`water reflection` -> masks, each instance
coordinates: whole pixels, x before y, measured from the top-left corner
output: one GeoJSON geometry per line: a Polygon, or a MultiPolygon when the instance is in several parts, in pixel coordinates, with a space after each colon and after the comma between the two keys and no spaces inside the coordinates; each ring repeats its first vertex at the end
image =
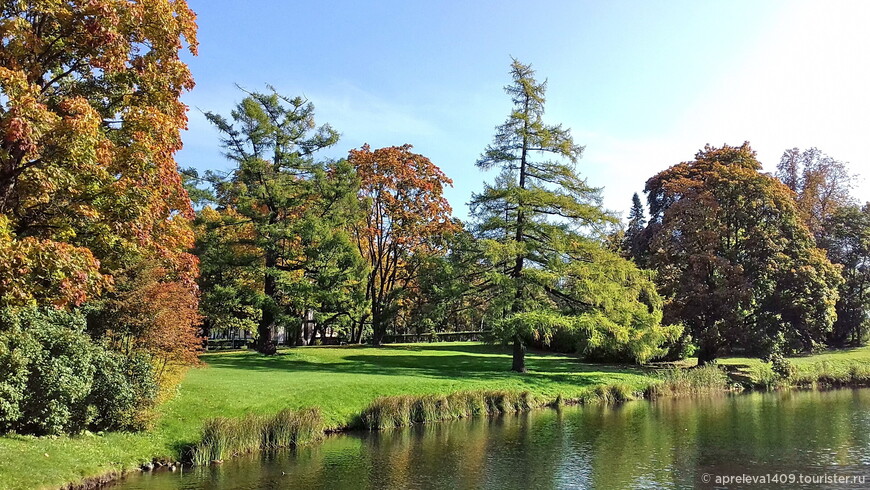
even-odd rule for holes
{"type": "Polygon", "coordinates": [[[571,488],[689,488],[701,485],[701,475],[826,474],[867,476],[866,484],[853,487],[870,487],[870,389],[823,392],[794,392],[630,403],[614,408],[592,406],[539,411],[529,414],[460,421],[385,432],[359,433],[329,437],[324,443],[292,451],[239,458],[218,466],[129,478],[118,486],[129,489],[390,488],[490,488],[494,489],[571,488]]]}

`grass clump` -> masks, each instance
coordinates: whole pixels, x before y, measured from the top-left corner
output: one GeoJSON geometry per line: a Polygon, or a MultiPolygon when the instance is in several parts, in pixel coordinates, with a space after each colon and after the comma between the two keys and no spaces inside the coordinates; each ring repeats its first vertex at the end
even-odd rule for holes
{"type": "Polygon", "coordinates": [[[647,396],[652,398],[659,396],[686,396],[716,393],[728,389],[728,376],[724,370],[715,365],[707,365],[702,367],[687,369],[672,368],[659,372],[657,377],[659,381],[651,384],[647,390],[647,396]]]}
{"type": "Polygon", "coordinates": [[[755,388],[770,391],[778,388],[782,386],[784,382],[781,376],[777,374],[769,364],[759,364],[750,368],[749,375],[755,388]]]}
{"type": "Polygon", "coordinates": [[[643,393],[635,390],[629,385],[618,383],[619,384],[600,385],[586,391],[576,400],[578,403],[587,404],[591,403],[616,404],[637,399],[643,397],[643,393]]]}
{"type": "Polygon", "coordinates": [[[379,397],[363,410],[359,418],[360,425],[371,430],[393,428],[475,416],[528,411],[544,405],[529,392],[493,391],[463,391],[445,395],[408,395],[379,397]]]}
{"type": "Polygon", "coordinates": [[[284,410],[272,416],[249,415],[241,418],[218,417],[207,420],[204,424],[200,441],[189,450],[188,460],[195,465],[203,465],[215,461],[219,461],[232,456],[264,449],[273,449],[298,446],[320,439],[325,433],[322,418],[318,409],[305,409],[303,410],[284,410]]]}

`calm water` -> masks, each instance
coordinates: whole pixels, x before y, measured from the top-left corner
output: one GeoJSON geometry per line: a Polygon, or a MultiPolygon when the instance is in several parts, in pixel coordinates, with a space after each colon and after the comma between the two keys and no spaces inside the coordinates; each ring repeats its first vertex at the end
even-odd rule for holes
{"type": "Polygon", "coordinates": [[[292,451],[236,459],[217,466],[185,470],[183,474],[165,472],[128,478],[118,487],[130,489],[409,488],[479,488],[502,489],[554,488],[713,488],[717,475],[749,475],[754,477],[781,474],[785,485],[772,482],[761,485],[730,483],[725,488],[870,488],[870,389],[745,395],[703,399],[632,402],[616,408],[576,407],[489,419],[466,420],[402,430],[332,436],[321,444],[292,451]],[[857,484],[832,484],[832,477],[859,477],[857,484]],[[818,480],[800,484],[800,475],[813,476],[818,480]],[[828,485],[817,479],[826,476],[828,485]]]}

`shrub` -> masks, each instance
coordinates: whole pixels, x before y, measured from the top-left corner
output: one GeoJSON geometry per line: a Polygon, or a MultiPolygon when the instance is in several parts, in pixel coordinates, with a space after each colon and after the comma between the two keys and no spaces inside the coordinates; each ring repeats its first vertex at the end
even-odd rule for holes
{"type": "Polygon", "coordinates": [[[781,385],[783,380],[768,364],[762,364],[752,367],[750,373],[750,377],[755,386],[769,391],[774,389],[781,385]]]}
{"type": "Polygon", "coordinates": [[[129,358],[103,348],[97,348],[92,362],[96,369],[91,391],[86,402],[93,413],[89,425],[93,428],[111,430],[141,430],[150,425],[151,413],[150,408],[157,396],[158,388],[149,357],[142,353],[133,353],[129,358]]]}
{"type": "Polygon", "coordinates": [[[0,311],[0,403],[0,433],[12,431],[24,434],[49,435],[80,432],[84,430],[131,429],[142,428],[142,415],[152,405],[156,392],[153,371],[147,358],[136,355],[129,358],[111,350],[104,344],[93,341],[85,332],[84,315],[50,308],[42,309],[31,308],[19,311],[8,309],[0,311]]]}
{"type": "Polygon", "coordinates": [[[779,353],[774,353],[769,356],[772,371],[782,380],[787,380],[794,376],[796,372],[795,368],[789,360],[779,353]]]}

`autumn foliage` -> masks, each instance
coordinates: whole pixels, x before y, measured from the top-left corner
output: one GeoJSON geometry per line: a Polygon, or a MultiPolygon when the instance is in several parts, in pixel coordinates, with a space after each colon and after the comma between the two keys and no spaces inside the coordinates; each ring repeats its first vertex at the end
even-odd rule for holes
{"type": "Polygon", "coordinates": [[[355,169],[360,180],[360,196],[366,207],[365,218],[355,231],[360,252],[370,267],[366,288],[366,300],[369,304],[375,344],[380,344],[386,331],[387,324],[395,316],[402,297],[413,284],[420,264],[415,255],[435,252],[437,237],[459,230],[451,218],[451,209],[443,194],[444,187],[452,185],[451,180],[426,157],[411,152],[411,145],[387,147],[372,151],[367,144],[359,149],[351,150],[348,159],[355,169]]]}
{"type": "Polygon", "coordinates": [[[838,270],[816,246],[812,234],[802,219],[789,189],[775,178],[760,172],[761,166],[749,144],[738,146],[706,147],[691,161],[680,163],[653,176],[646,184],[651,218],[644,235],[648,242],[644,248],[649,251],[649,264],[658,271],[658,282],[663,293],[671,298],[665,308],[665,320],[684,323],[699,347],[699,363],[710,361],[731,348],[742,348],[759,355],[812,350],[824,342],[836,317],[834,307],[841,278],[838,270]]]}
{"type": "Polygon", "coordinates": [[[196,274],[195,259],[186,252],[194,240],[187,220],[191,215],[190,203],[181,185],[173,155],[181,147],[180,130],[186,126],[186,107],[178,100],[182,92],[193,87],[192,75],[178,56],[184,39],[190,52],[196,52],[194,15],[183,1],[155,0],[93,0],[62,2],[4,2],[0,12],[0,91],[4,102],[0,109],[0,302],[9,305],[49,302],[58,305],[77,305],[112,288],[113,275],[146,256],[157,260],[191,288],[196,274]]]}
{"type": "MultiPolygon", "coordinates": [[[[198,337],[197,258],[189,252],[194,242],[191,207],[173,156],[182,146],[180,133],[187,125],[186,108],[179,96],[194,86],[191,74],[178,55],[185,47],[195,55],[197,46],[195,16],[183,0],[73,0],[69,1],[3,2],[0,8],[0,262],[0,304],[5,325],[17,325],[30,312],[45,312],[47,306],[69,310],[69,319],[87,318],[87,330],[57,322],[58,332],[75,336],[83,352],[104,352],[110,363],[139,362],[136,372],[128,370],[129,383],[152,384],[167,366],[193,363],[201,341],[198,337]]],[[[44,360],[36,350],[26,351],[17,340],[39,333],[7,329],[3,351],[24,361],[18,375],[33,382],[44,360]]],[[[94,396],[106,399],[129,395],[117,376],[93,383],[94,396]]],[[[38,404],[39,391],[23,391],[23,403],[38,404]]],[[[137,411],[147,408],[152,398],[143,397],[134,404],[137,411]]],[[[72,371],[69,375],[84,383],[87,373],[72,371]]],[[[106,420],[99,426],[114,427],[118,421],[106,420]]]]}

